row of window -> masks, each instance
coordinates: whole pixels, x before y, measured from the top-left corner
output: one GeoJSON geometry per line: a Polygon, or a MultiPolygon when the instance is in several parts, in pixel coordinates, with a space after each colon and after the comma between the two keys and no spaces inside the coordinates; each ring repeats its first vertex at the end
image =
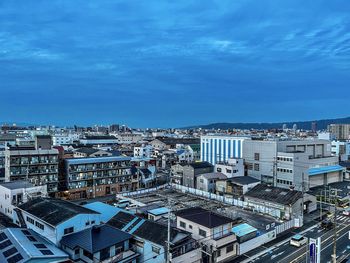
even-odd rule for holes
{"type": "MultiPolygon", "coordinates": [[[[226,246],[226,254],[227,254],[233,251],[234,249],[234,245],[232,244],[228,244],[230,245],[226,246]]],[[[218,249],[216,252],[216,256],[219,257],[221,256],[221,249],[218,249]]]]}
{"type": "Polygon", "coordinates": [[[39,229],[44,230],[44,225],[38,222],[39,221],[33,221],[35,220],[27,216],[26,219],[26,221],[34,225],[39,228],[39,229]]]}
{"type": "Polygon", "coordinates": [[[260,171],[260,165],[257,163],[253,164],[251,163],[247,163],[247,169],[249,170],[253,170],[254,168],[254,171],[260,171]]]}
{"type": "Polygon", "coordinates": [[[293,173],[293,170],[292,169],[284,168],[277,168],[277,172],[288,173],[293,173]]]}
{"type": "Polygon", "coordinates": [[[276,158],[278,159],[276,160],[280,161],[284,161],[293,162],[293,158],[291,157],[284,157],[280,156],[276,158]]]}
{"type": "Polygon", "coordinates": [[[277,179],[277,183],[282,184],[288,185],[292,185],[292,182],[287,180],[285,180],[277,179]]]}

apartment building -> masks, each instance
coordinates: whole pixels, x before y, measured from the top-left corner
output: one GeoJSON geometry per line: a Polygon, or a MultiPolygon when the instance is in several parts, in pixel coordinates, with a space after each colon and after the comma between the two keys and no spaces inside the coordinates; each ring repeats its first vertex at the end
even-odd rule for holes
{"type": "Polygon", "coordinates": [[[271,185],[284,188],[292,188],[298,190],[308,190],[309,188],[334,182],[342,181],[342,175],[341,168],[338,164],[338,158],[331,155],[331,146],[330,141],[316,139],[294,140],[276,140],[246,140],[244,143],[243,156],[245,160],[247,169],[247,174],[252,177],[271,185]]]}
{"type": "Polygon", "coordinates": [[[349,140],[350,138],[350,124],[331,124],[329,127],[329,129],[330,133],[334,136],[336,140],[349,140]]]}
{"type": "Polygon", "coordinates": [[[136,190],[139,186],[139,178],[137,173],[132,175],[131,170],[130,157],[118,156],[111,156],[107,157],[79,158],[65,159],[65,174],[66,186],[70,199],[90,198],[127,191],[136,190]]]}
{"type": "Polygon", "coordinates": [[[59,153],[57,149],[46,149],[31,147],[8,147],[5,151],[5,180],[6,182],[26,179],[35,186],[42,185],[47,185],[47,190],[50,195],[53,195],[58,190],[58,157],[59,153]]]}
{"type": "Polygon", "coordinates": [[[251,139],[248,137],[234,136],[224,135],[206,135],[201,137],[201,161],[205,161],[209,162],[214,165],[218,162],[227,162],[229,158],[242,158],[243,154],[243,141],[251,139]]]}
{"type": "Polygon", "coordinates": [[[244,164],[244,160],[241,158],[230,158],[226,161],[221,161],[216,163],[214,169],[215,172],[219,172],[222,173],[227,176],[227,178],[237,177],[244,176],[245,174],[244,164]]]}

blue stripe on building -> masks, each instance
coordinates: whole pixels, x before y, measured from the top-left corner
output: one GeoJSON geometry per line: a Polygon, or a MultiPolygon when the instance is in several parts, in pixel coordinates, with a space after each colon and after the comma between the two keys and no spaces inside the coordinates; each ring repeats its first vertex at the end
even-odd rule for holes
{"type": "Polygon", "coordinates": [[[223,161],[226,161],[226,140],[223,140],[223,161]]]}
{"type": "Polygon", "coordinates": [[[237,157],[240,158],[241,158],[241,140],[239,140],[238,143],[238,153],[237,157]]]}

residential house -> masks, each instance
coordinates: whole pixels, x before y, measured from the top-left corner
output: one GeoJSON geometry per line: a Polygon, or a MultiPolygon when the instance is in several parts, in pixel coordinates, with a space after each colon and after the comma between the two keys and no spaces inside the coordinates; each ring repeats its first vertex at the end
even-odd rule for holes
{"type": "Polygon", "coordinates": [[[195,188],[196,188],[196,177],[201,174],[214,172],[213,171],[214,168],[213,165],[208,162],[193,162],[183,167],[183,185],[188,187],[195,188]]]}
{"type": "Polygon", "coordinates": [[[251,189],[255,187],[256,185],[260,184],[260,180],[247,176],[240,176],[236,177],[233,177],[226,180],[220,180],[216,181],[216,193],[222,195],[230,195],[239,198],[241,197],[251,189]]]}
{"type": "Polygon", "coordinates": [[[196,178],[196,188],[200,190],[212,193],[215,193],[216,187],[216,182],[220,180],[226,180],[227,178],[227,176],[222,173],[214,172],[210,173],[207,173],[198,175],[196,178]]]}
{"type": "Polygon", "coordinates": [[[74,158],[79,158],[96,157],[101,157],[110,156],[114,155],[111,152],[105,151],[99,149],[87,147],[82,147],[84,148],[80,148],[74,151],[74,158]]]}

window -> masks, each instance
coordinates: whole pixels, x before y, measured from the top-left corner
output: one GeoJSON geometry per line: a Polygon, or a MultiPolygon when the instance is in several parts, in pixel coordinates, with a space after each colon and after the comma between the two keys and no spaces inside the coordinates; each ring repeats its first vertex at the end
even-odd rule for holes
{"type": "Polygon", "coordinates": [[[84,224],[87,226],[91,223],[88,221],[84,224]]]}
{"type": "Polygon", "coordinates": [[[92,219],[91,224],[95,224],[95,220],[93,220],[92,219]]]}
{"type": "Polygon", "coordinates": [[[199,229],[199,235],[203,237],[206,237],[206,231],[205,231],[201,229],[199,229]]]}
{"type": "Polygon", "coordinates": [[[44,225],[36,221],[35,224],[35,226],[41,229],[42,230],[44,230],[44,225]]]}
{"type": "Polygon", "coordinates": [[[32,224],[34,224],[34,220],[31,218],[27,216],[26,219],[26,221],[32,224]]]}
{"type": "Polygon", "coordinates": [[[180,227],[185,228],[186,228],[186,223],[181,221],[180,222],[180,227]]]}
{"type": "Polygon", "coordinates": [[[83,255],[92,260],[93,260],[93,255],[87,251],[85,250],[83,250],[83,255]]]}
{"type": "Polygon", "coordinates": [[[221,249],[218,249],[216,252],[216,256],[219,257],[221,256],[221,249]]]}
{"type": "Polygon", "coordinates": [[[227,246],[226,249],[226,253],[229,253],[233,251],[233,244],[231,244],[227,246]]]}
{"type": "Polygon", "coordinates": [[[245,164],[247,165],[247,169],[249,170],[253,170],[253,165],[254,164],[250,163],[245,164]]]}
{"type": "Polygon", "coordinates": [[[156,247],[157,246],[152,246],[152,252],[157,253],[155,254],[160,254],[160,248],[156,247]]]}
{"type": "Polygon", "coordinates": [[[254,164],[254,169],[255,171],[259,171],[260,169],[260,168],[259,164],[254,164]]]}
{"type": "Polygon", "coordinates": [[[260,154],[259,153],[255,153],[254,155],[254,159],[255,161],[259,161],[260,159],[260,154]]]}
{"type": "Polygon", "coordinates": [[[193,229],[192,225],[189,225],[189,228],[192,229],[193,229]]]}
{"type": "Polygon", "coordinates": [[[74,254],[77,255],[80,253],[80,249],[75,249],[74,254]]]}
{"type": "Polygon", "coordinates": [[[70,227],[65,229],[64,230],[64,235],[74,232],[74,227],[70,227]]]}
{"type": "Polygon", "coordinates": [[[222,170],[222,169],[218,167],[217,170],[217,172],[221,172],[222,170]]]}
{"type": "Polygon", "coordinates": [[[228,169],[226,169],[226,173],[227,173],[231,174],[232,172],[232,170],[228,169]]]}

